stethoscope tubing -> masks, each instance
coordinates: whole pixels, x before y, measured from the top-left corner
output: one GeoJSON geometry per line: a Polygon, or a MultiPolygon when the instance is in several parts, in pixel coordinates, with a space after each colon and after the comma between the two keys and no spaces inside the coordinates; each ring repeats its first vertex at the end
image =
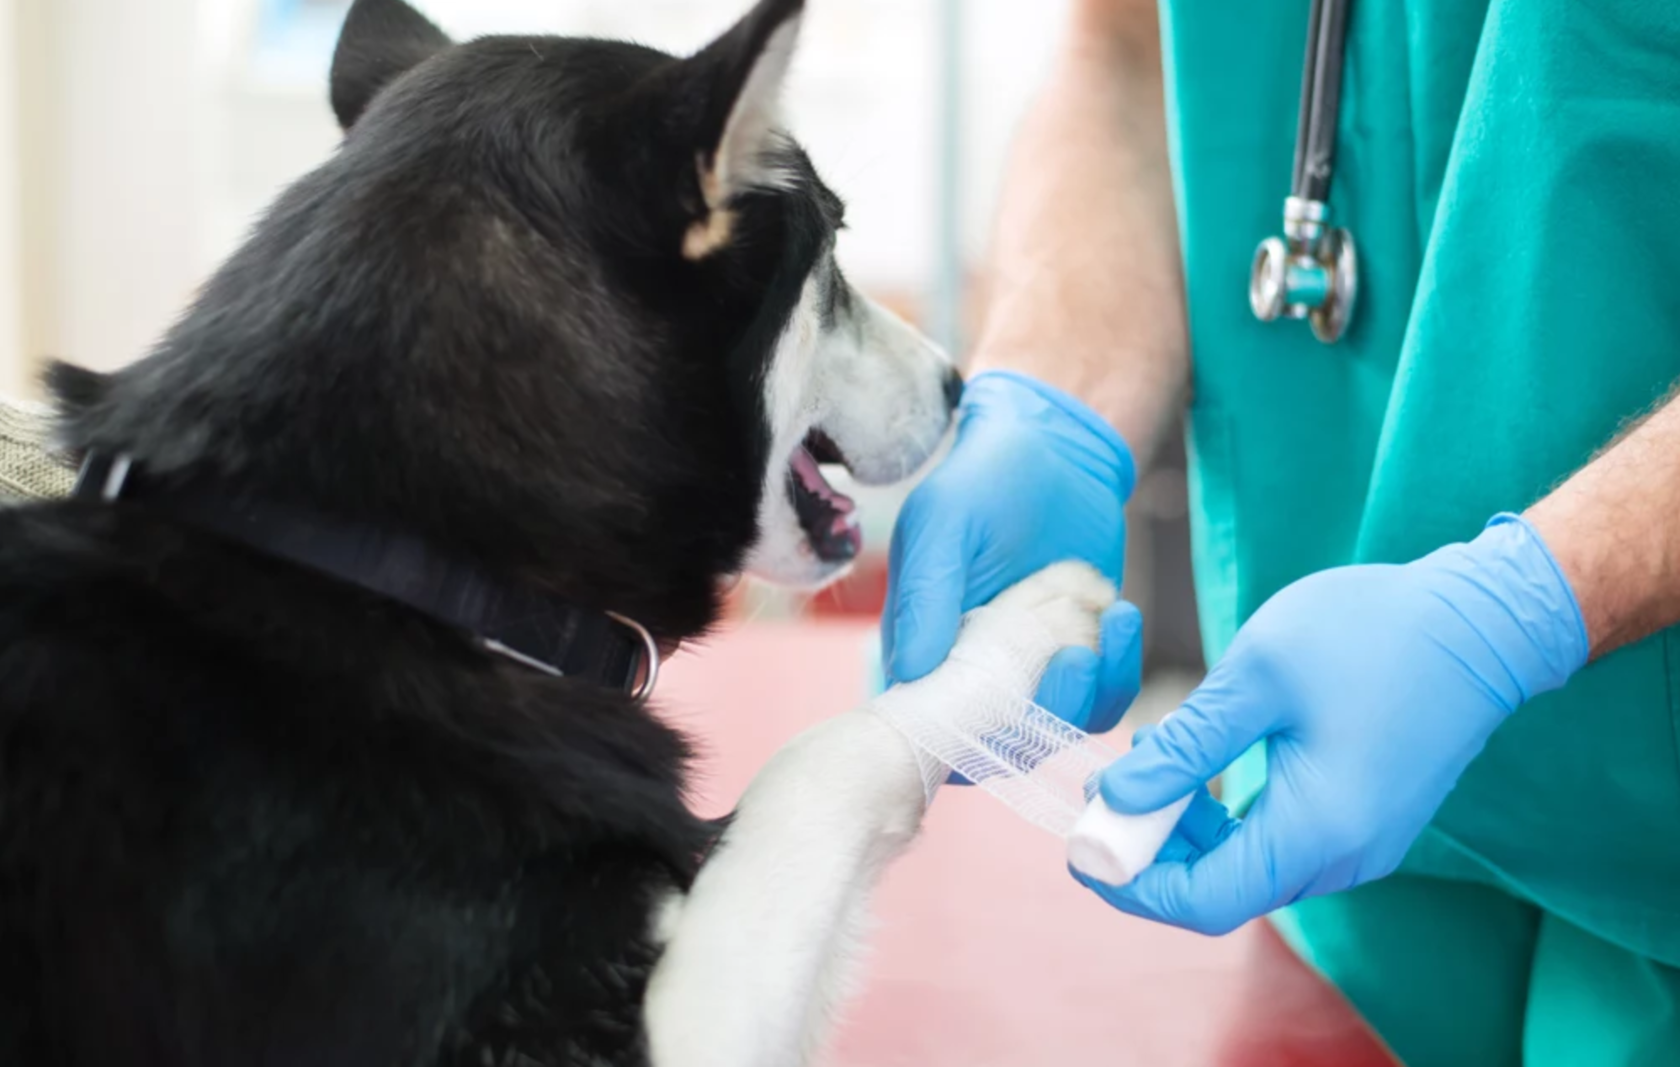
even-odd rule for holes
{"type": "Polygon", "coordinates": [[[1303,65],[1302,97],[1291,194],[1301,199],[1320,202],[1327,201],[1334,170],[1342,84],[1349,0],[1313,0],[1310,16],[1307,50],[1303,65]]]}

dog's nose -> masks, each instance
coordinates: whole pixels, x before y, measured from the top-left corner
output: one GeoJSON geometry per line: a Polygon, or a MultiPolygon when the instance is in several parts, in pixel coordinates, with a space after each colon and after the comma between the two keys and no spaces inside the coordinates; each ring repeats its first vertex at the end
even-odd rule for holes
{"type": "Polygon", "coordinates": [[[964,392],[964,380],[960,372],[955,368],[951,368],[948,372],[944,384],[944,393],[949,409],[954,411],[960,403],[964,392]]]}

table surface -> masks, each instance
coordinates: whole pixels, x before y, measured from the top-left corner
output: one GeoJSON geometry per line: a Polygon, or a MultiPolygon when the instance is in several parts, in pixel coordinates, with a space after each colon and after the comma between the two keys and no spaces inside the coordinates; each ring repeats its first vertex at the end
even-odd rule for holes
{"type": "MultiPolygon", "coordinates": [[[[1268,927],[1258,923],[1223,939],[1208,939],[1116,914],[1068,878],[1060,841],[1022,821],[979,790],[948,788],[937,799],[918,844],[888,874],[876,902],[876,928],[861,989],[835,1039],[831,1067],[1027,1067],[1395,1067],[1393,1061],[1339,995],[1299,962],[1268,927]]],[[[669,663],[658,701],[663,715],[695,738],[701,750],[696,801],[708,814],[725,813],[775,748],[806,726],[856,705],[865,696],[865,650],[874,633],[863,623],[735,626],[669,663]]]]}

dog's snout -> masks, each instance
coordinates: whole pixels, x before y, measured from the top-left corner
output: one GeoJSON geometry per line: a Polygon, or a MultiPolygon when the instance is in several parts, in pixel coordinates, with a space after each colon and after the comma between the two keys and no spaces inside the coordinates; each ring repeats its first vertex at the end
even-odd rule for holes
{"type": "Polygon", "coordinates": [[[959,406],[964,392],[965,384],[962,374],[954,367],[948,371],[943,385],[944,395],[949,409],[953,411],[959,406]]]}

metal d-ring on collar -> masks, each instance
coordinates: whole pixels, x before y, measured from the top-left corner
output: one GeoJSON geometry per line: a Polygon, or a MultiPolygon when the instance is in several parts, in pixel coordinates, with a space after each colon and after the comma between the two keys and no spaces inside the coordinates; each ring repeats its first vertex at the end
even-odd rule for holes
{"type": "Polygon", "coordinates": [[[1313,0],[1310,13],[1291,194],[1284,204],[1283,238],[1269,237],[1258,246],[1251,269],[1249,294],[1252,311],[1261,321],[1270,322],[1280,318],[1307,319],[1316,338],[1331,345],[1344,335],[1355,308],[1358,286],[1358,261],[1354,239],[1347,229],[1332,226],[1328,201],[1334,169],[1348,15],[1352,0],[1313,0]]]}
{"type": "Polygon", "coordinates": [[[153,477],[128,455],[94,451],[87,456],[71,497],[110,506],[135,506],[173,519],[262,554],[298,565],[407,607],[459,631],[486,652],[536,671],[618,690],[639,701],[650,695],[658,681],[661,659],[657,642],[644,626],[625,616],[568,603],[538,588],[498,576],[440,552],[420,539],[217,488],[178,486],[153,477]]]}
{"type": "MultiPolygon", "coordinates": [[[[642,701],[651,695],[658,682],[662,658],[657,642],[647,629],[633,619],[615,612],[604,612],[605,616],[635,634],[640,642],[642,658],[640,668],[641,679],[630,694],[632,700],[642,701]]],[[[555,665],[535,656],[527,654],[499,640],[482,635],[475,635],[477,642],[485,651],[530,669],[555,677],[568,677],[567,673],[555,665]]]]}
{"type": "Polygon", "coordinates": [[[637,634],[642,642],[644,659],[642,664],[643,676],[640,683],[632,694],[632,700],[643,700],[652,694],[658,682],[662,659],[658,643],[647,629],[635,620],[615,612],[605,612],[608,617],[637,634]]]}

